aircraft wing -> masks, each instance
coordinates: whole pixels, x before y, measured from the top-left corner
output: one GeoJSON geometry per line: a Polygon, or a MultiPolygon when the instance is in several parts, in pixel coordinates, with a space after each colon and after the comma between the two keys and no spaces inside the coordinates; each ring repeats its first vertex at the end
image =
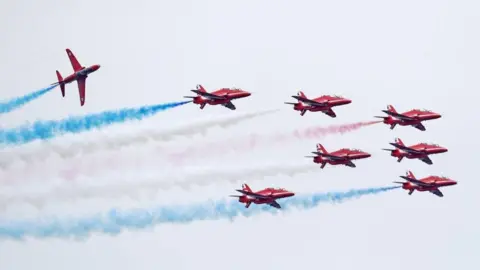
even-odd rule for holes
{"type": "Polygon", "coordinates": [[[239,192],[245,195],[253,197],[260,199],[270,199],[271,197],[272,196],[267,196],[255,193],[242,190],[236,190],[239,192]]]}
{"type": "Polygon", "coordinates": [[[193,92],[199,95],[209,99],[218,100],[224,100],[228,98],[221,96],[219,96],[215,95],[210,93],[204,92],[197,90],[190,90],[193,92]]]}
{"type": "Polygon", "coordinates": [[[345,157],[332,155],[319,152],[311,152],[314,154],[334,160],[343,161],[341,160],[346,160],[349,158],[345,157]]]}
{"type": "Polygon", "coordinates": [[[424,162],[429,165],[432,165],[433,163],[433,161],[427,156],[424,157],[420,159],[420,160],[424,162]]]}
{"type": "Polygon", "coordinates": [[[351,160],[347,160],[349,161],[344,165],[355,168],[356,166],[351,160]]]}
{"type": "Polygon", "coordinates": [[[281,209],[281,206],[277,203],[279,202],[274,201],[270,203],[269,204],[269,205],[278,209],[281,209]]]}
{"type": "Polygon", "coordinates": [[[435,195],[439,197],[443,197],[443,193],[438,189],[433,190],[430,191],[428,191],[435,195]]]}
{"type": "Polygon", "coordinates": [[[335,112],[330,108],[331,109],[329,109],[325,111],[323,111],[323,113],[333,118],[337,117],[336,116],[335,112]]]}
{"type": "Polygon", "coordinates": [[[434,184],[431,184],[427,183],[411,178],[404,176],[402,176],[400,177],[406,180],[419,186],[430,187],[434,186],[434,184]]]}
{"type": "Polygon", "coordinates": [[[311,106],[321,107],[325,107],[329,105],[326,103],[322,103],[299,96],[291,96],[301,102],[305,103],[311,106]]]}
{"type": "Polygon", "coordinates": [[[420,123],[419,123],[415,125],[414,126],[414,127],[422,131],[425,131],[426,129],[424,125],[420,123]]]}
{"type": "Polygon", "coordinates": [[[71,51],[70,49],[66,49],[67,54],[71,63],[72,67],[75,73],[76,72],[80,70],[84,68],[83,67],[79,62],[75,56],[71,51]]]}
{"type": "Polygon", "coordinates": [[[397,143],[389,143],[393,146],[400,149],[410,153],[418,154],[422,154],[423,152],[424,151],[419,151],[405,146],[397,143]]]}
{"type": "Polygon", "coordinates": [[[80,102],[81,106],[83,106],[85,102],[85,95],[86,81],[86,77],[81,78],[77,79],[77,81],[79,93],[80,102]]]}
{"type": "Polygon", "coordinates": [[[410,120],[410,121],[415,120],[415,118],[410,117],[394,112],[393,112],[386,110],[381,110],[385,113],[396,118],[398,118],[404,120],[408,120],[406,121],[410,120]]]}
{"type": "Polygon", "coordinates": [[[223,106],[231,110],[236,110],[236,108],[234,104],[230,101],[221,105],[223,105],[223,106]]]}

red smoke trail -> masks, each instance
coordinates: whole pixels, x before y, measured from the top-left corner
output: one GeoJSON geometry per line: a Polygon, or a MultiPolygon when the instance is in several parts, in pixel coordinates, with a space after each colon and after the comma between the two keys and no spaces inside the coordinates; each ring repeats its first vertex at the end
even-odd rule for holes
{"type": "Polygon", "coordinates": [[[296,130],[289,134],[264,135],[252,134],[246,138],[241,139],[237,141],[232,140],[212,142],[207,144],[195,145],[188,148],[181,152],[174,153],[169,155],[171,161],[175,163],[181,163],[186,159],[198,156],[224,154],[231,151],[248,151],[253,149],[260,145],[264,146],[271,144],[284,143],[294,139],[305,139],[320,138],[328,135],[337,134],[342,134],[351,132],[367,126],[382,122],[383,121],[370,121],[368,122],[363,122],[325,127],[312,127],[301,130],[296,130]]]}
{"type": "Polygon", "coordinates": [[[368,122],[363,122],[334,126],[330,126],[325,128],[321,127],[308,128],[302,132],[297,130],[293,133],[296,138],[315,138],[322,137],[328,135],[341,133],[340,134],[348,133],[360,129],[360,128],[382,122],[383,121],[370,121],[368,122]]]}

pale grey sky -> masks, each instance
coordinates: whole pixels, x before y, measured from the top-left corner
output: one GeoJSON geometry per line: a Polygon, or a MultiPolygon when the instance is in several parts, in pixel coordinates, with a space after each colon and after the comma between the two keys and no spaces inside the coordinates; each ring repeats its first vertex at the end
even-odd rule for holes
{"type": "MultiPolygon", "coordinates": [[[[93,139],[100,134],[114,140],[121,133],[143,133],[147,127],[167,131],[173,126],[271,108],[282,108],[279,113],[254,119],[227,129],[216,128],[206,135],[166,143],[148,142],[128,149],[104,151],[64,159],[44,144],[0,150],[1,160],[33,148],[53,152],[47,161],[16,161],[17,168],[26,168],[30,174],[27,178],[3,179],[19,193],[37,188],[48,189],[73,185],[61,171],[77,167],[86,175],[78,185],[85,188],[108,180],[108,185],[115,185],[114,170],[88,172],[86,161],[97,164],[115,164],[121,160],[132,165],[137,159],[148,163],[157,176],[163,171],[183,170],[166,162],[159,147],[200,145],[213,140],[235,140],[254,132],[268,133],[281,132],[315,124],[324,126],[370,120],[390,103],[402,112],[414,108],[425,108],[441,113],[443,118],[426,123],[426,133],[407,127],[397,127],[393,132],[385,125],[373,126],[348,134],[258,148],[252,151],[192,159],[188,166],[208,170],[279,164],[307,164],[312,161],[305,158],[319,141],[330,151],[345,147],[359,148],[372,153],[372,159],[356,161],[357,168],[331,167],[297,176],[259,177],[247,180],[254,190],[274,184],[300,193],[389,185],[409,168],[416,176],[445,175],[458,181],[459,185],[443,189],[443,199],[422,192],[409,196],[403,189],[338,205],[324,205],[314,210],[293,212],[275,218],[267,215],[240,219],[232,223],[225,221],[198,222],[188,225],[161,225],[152,231],[126,232],[116,237],[94,236],[83,242],[55,240],[2,241],[0,245],[0,270],[45,269],[190,269],[197,268],[222,269],[312,267],[334,269],[478,269],[477,253],[480,234],[476,206],[479,205],[476,154],[480,150],[477,133],[480,61],[478,29],[480,22],[478,1],[441,0],[433,1],[284,1],[118,1],[19,1],[3,1],[0,7],[1,48],[0,53],[0,100],[25,94],[54,82],[56,68],[65,76],[73,72],[64,49],[69,47],[83,65],[101,64],[102,68],[88,78],[86,105],[80,108],[76,84],[67,85],[64,99],[58,89],[14,112],[0,116],[0,127],[10,127],[39,119],[54,119],[129,106],[178,101],[200,82],[210,91],[222,87],[241,87],[253,93],[248,99],[235,101],[236,112],[208,105],[202,112],[192,104],[166,112],[140,123],[119,125],[102,131],[60,138],[62,145],[68,147],[69,140],[93,139]],[[300,89],[309,97],[325,94],[340,94],[353,100],[352,104],[335,109],[338,116],[334,120],[320,113],[308,113],[303,117],[283,103],[300,89]],[[409,145],[426,140],[448,147],[449,153],[433,156],[432,167],[415,160],[397,161],[382,151],[397,136],[409,145]]],[[[91,213],[117,205],[134,206],[183,201],[199,201],[228,195],[242,183],[216,182],[204,187],[159,191],[155,201],[102,198],[72,203],[52,202],[40,211],[29,205],[10,205],[2,215],[9,218],[50,214],[91,213]]],[[[130,182],[143,180],[135,168],[118,166],[115,172],[130,176],[130,182]]],[[[0,168],[0,176],[17,174],[14,167],[0,168]]]]}

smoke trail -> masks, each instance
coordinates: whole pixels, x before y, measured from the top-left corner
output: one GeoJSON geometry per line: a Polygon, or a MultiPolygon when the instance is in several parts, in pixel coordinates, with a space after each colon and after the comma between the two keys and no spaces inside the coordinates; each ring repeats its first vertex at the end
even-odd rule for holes
{"type": "Polygon", "coordinates": [[[111,177],[115,183],[102,185],[87,185],[79,186],[75,185],[67,187],[63,186],[40,193],[28,194],[20,194],[17,192],[12,196],[0,193],[0,209],[6,209],[8,205],[16,203],[27,203],[39,209],[43,208],[48,202],[55,201],[65,202],[98,197],[105,198],[117,199],[125,196],[134,199],[145,198],[147,194],[148,199],[154,199],[158,191],[179,187],[187,189],[197,186],[204,186],[212,184],[225,182],[236,183],[242,181],[280,175],[292,176],[303,173],[307,173],[318,169],[318,166],[309,164],[307,165],[281,165],[265,166],[257,168],[243,168],[236,171],[213,171],[201,173],[190,173],[186,175],[175,176],[164,175],[164,171],[151,172],[140,170],[131,175],[124,173],[121,174],[130,181],[128,182],[116,177],[111,177]]]}
{"type": "Polygon", "coordinates": [[[383,122],[381,121],[370,121],[366,122],[361,122],[334,126],[330,126],[325,128],[321,127],[312,127],[305,130],[298,130],[294,131],[293,135],[297,138],[317,138],[332,134],[342,134],[351,132],[359,129],[363,127],[369,126],[375,124],[383,122]]]}
{"type": "Polygon", "coordinates": [[[280,210],[264,205],[260,206],[254,205],[247,209],[235,200],[221,200],[189,205],[167,206],[161,206],[150,209],[138,209],[126,211],[113,209],[104,214],[100,213],[89,217],[65,219],[55,218],[44,218],[36,220],[5,221],[0,223],[0,237],[18,240],[22,240],[26,237],[45,238],[57,237],[62,238],[87,238],[91,232],[99,232],[118,236],[125,229],[143,229],[167,223],[174,224],[187,224],[195,221],[208,220],[229,219],[231,220],[240,215],[249,216],[257,215],[263,212],[270,212],[274,214],[293,208],[310,209],[327,202],[342,202],[346,200],[385,192],[400,187],[383,187],[381,188],[355,189],[345,192],[335,192],[300,195],[279,201],[284,209],[280,210]]]}
{"type": "Polygon", "coordinates": [[[221,119],[217,119],[206,122],[202,122],[171,130],[147,130],[130,135],[115,135],[111,137],[100,134],[92,142],[84,139],[80,141],[74,142],[69,141],[65,146],[58,142],[51,142],[53,144],[43,145],[34,149],[29,149],[23,152],[19,149],[15,153],[11,153],[3,158],[0,155],[0,168],[6,168],[20,159],[26,162],[34,162],[38,160],[43,161],[53,154],[57,154],[64,158],[71,158],[77,156],[81,153],[88,154],[104,150],[117,150],[122,147],[128,147],[136,145],[145,144],[149,142],[168,141],[172,140],[177,136],[189,136],[206,133],[208,129],[215,127],[227,128],[245,121],[277,112],[279,110],[275,109],[249,113],[242,115],[221,119]],[[101,135],[103,138],[98,139],[101,135]]]}
{"type": "Polygon", "coordinates": [[[0,114],[2,114],[10,112],[21,107],[27,103],[28,103],[42,96],[50,91],[57,86],[53,85],[48,87],[28,94],[20,97],[15,98],[5,102],[0,103],[0,114]]]}
{"type": "Polygon", "coordinates": [[[284,143],[296,139],[307,139],[320,138],[328,135],[348,133],[359,129],[368,126],[382,122],[383,121],[371,121],[367,122],[362,122],[324,127],[312,127],[304,129],[295,130],[289,134],[287,133],[282,134],[280,133],[268,135],[264,135],[252,134],[251,136],[238,141],[231,140],[208,143],[203,143],[199,145],[190,146],[190,147],[181,152],[176,152],[169,155],[171,161],[177,163],[183,163],[186,159],[200,156],[204,156],[206,152],[211,155],[218,155],[227,153],[232,150],[236,152],[243,151],[249,151],[261,145],[264,146],[274,145],[280,143],[284,143]]]}
{"type": "Polygon", "coordinates": [[[39,139],[46,140],[65,133],[77,133],[113,124],[135,119],[140,120],[146,117],[151,116],[159,112],[189,103],[191,101],[178,102],[140,107],[141,108],[128,108],[115,111],[109,111],[83,116],[72,117],[58,121],[38,121],[30,125],[4,130],[0,130],[0,144],[10,144],[14,145],[23,144],[39,139]]]}

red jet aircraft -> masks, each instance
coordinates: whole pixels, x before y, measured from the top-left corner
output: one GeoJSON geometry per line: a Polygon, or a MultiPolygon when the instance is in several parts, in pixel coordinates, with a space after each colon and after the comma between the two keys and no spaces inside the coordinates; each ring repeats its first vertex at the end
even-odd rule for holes
{"type": "Polygon", "coordinates": [[[282,188],[268,188],[255,192],[254,193],[247,184],[243,184],[242,189],[237,191],[245,195],[238,196],[240,195],[230,195],[230,197],[238,197],[240,202],[245,204],[245,208],[249,208],[251,203],[260,204],[267,204],[273,207],[280,209],[282,207],[275,201],[278,199],[290,197],[294,196],[295,194],[282,188]]]}
{"type": "Polygon", "coordinates": [[[429,156],[429,155],[443,153],[448,151],[448,149],[440,146],[436,144],[421,143],[409,146],[405,146],[402,140],[396,137],[395,143],[389,143],[397,149],[382,149],[387,151],[391,151],[391,156],[396,157],[399,163],[403,158],[414,159],[418,159],[422,161],[427,164],[432,165],[433,163],[429,156]]]}
{"type": "Polygon", "coordinates": [[[67,48],[66,51],[74,71],[74,73],[68,76],[64,79],[58,70],[56,71],[58,82],[51,85],[60,85],[62,96],[65,97],[65,84],[68,84],[74,81],[77,81],[79,92],[80,101],[80,105],[83,106],[85,102],[85,94],[86,80],[89,74],[96,71],[101,67],[98,64],[87,67],[82,66],[71,51],[71,50],[67,48]]]}
{"type": "Polygon", "coordinates": [[[442,193],[438,188],[448,186],[456,185],[458,183],[451,179],[445,177],[435,176],[429,176],[422,179],[417,180],[411,171],[407,171],[406,176],[399,176],[404,179],[408,182],[393,182],[395,183],[402,184],[402,188],[409,191],[409,196],[416,190],[420,192],[427,191],[440,197],[444,197],[442,193]]]}
{"type": "Polygon", "coordinates": [[[208,93],[201,84],[197,85],[195,90],[190,90],[198,95],[196,96],[183,96],[186,98],[192,98],[194,104],[200,104],[200,109],[203,109],[207,104],[212,105],[221,105],[227,108],[233,110],[237,109],[231,101],[235,99],[245,98],[251,95],[251,93],[240,89],[232,88],[222,88],[211,93],[208,93]]]}
{"type": "Polygon", "coordinates": [[[357,166],[352,162],[352,160],[368,158],[371,157],[371,154],[365,152],[357,149],[351,149],[345,148],[329,153],[327,151],[322,144],[317,144],[317,151],[312,153],[318,156],[305,156],[313,159],[314,163],[320,163],[323,170],[327,163],[331,165],[343,165],[354,168],[357,166]]]}
{"type": "Polygon", "coordinates": [[[421,110],[415,109],[399,114],[392,105],[388,105],[386,110],[381,110],[390,116],[385,117],[381,116],[374,116],[377,118],[381,118],[385,124],[390,125],[390,129],[394,129],[397,124],[401,126],[412,126],[422,131],[426,130],[425,126],[420,122],[430,120],[441,118],[441,115],[428,110],[421,110]]]}
{"type": "Polygon", "coordinates": [[[325,95],[312,99],[308,99],[305,94],[301,91],[299,91],[296,96],[291,96],[299,101],[296,103],[289,102],[285,102],[285,104],[294,105],[294,110],[302,112],[300,114],[302,117],[307,111],[316,112],[320,111],[329,116],[335,119],[336,115],[332,108],[332,107],[344,105],[351,103],[352,101],[348,99],[338,96],[333,96],[325,95]]]}

